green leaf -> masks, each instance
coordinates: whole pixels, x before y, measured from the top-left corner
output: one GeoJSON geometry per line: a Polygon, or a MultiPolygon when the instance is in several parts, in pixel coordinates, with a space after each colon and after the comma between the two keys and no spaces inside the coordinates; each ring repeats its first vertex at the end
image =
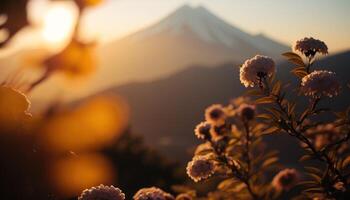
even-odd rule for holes
{"type": "Polygon", "coordinates": [[[342,162],[342,168],[346,168],[350,163],[350,156],[346,157],[342,162]]]}
{"type": "Polygon", "coordinates": [[[314,173],[307,173],[307,175],[308,175],[314,179],[315,181],[320,182],[321,182],[322,178],[318,175],[314,173]]]}
{"type": "Polygon", "coordinates": [[[278,80],[274,86],[273,85],[272,93],[276,95],[278,95],[280,93],[281,87],[281,82],[279,81],[278,80]]]}
{"type": "Polygon", "coordinates": [[[263,167],[261,168],[267,167],[277,162],[278,161],[278,157],[272,157],[264,161],[261,167],[263,167]]]}
{"type": "Polygon", "coordinates": [[[319,169],[315,167],[306,166],[304,167],[307,172],[314,173],[320,175],[322,175],[323,172],[319,169]]]}
{"type": "Polygon", "coordinates": [[[313,156],[311,155],[305,154],[307,155],[304,155],[300,158],[299,159],[300,163],[301,162],[313,159],[313,156]]]}
{"type": "Polygon", "coordinates": [[[281,114],[281,111],[275,108],[265,108],[266,111],[271,113],[276,120],[279,120],[283,114],[282,112],[281,114]]]}
{"type": "Polygon", "coordinates": [[[214,150],[212,149],[203,149],[203,150],[195,152],[196,155],[204,155],[202,156],[207,155],[211,153],[214,153],[214,150]]]}
{"type": "Polygon", "coordinates": [[[245,95],[250,96],[257,96],[262,95],[262,94],[261,90],[254,89],[250,89],[252,90],[248,90],[246,93],[245,91],[245,95]]]}
{"type": "Polygon", "coordinates": [[[264,152],[261,156],[259,156],[254,159],[254,156],[253,158],[253,162],[255,163],[259,163],[263,161],[273,157],[277,157],[278,153],[278,151],[274,150],[275,151],[271,151],[265,154],[264,152]]]}
{"type": "Polygon", "coordinates": [[[264,113],[262,114],[260,114],[255,117],[259,118],[268,119],[272,119],[272,116],[270,114],[264,113]]]}
{"type": "Polygon", "coordinates": [[[306,68],[303,66],[297,67],[299,66],[296,67],[292,70],[302,70],[306,71],[306,68]]]}
{"type": "Polygon", "coordinates": [[[296,103],[294,102],[292,103],[288,103],[288,115],[292,115],[290,114],[294,113],[295,107],[296,107],[296,103]]]}
{"type": "Polygon", "coordinates": [[[288,59],[294,58],[297,59],[301,59],[302,61],[302,58],[297,54],[293,52],[288,52],[281,54],[288,59]]]}
{"type": "Polygon", "coordinates": [[[272,126],[274,127],[271,127],[263,131],[262,131],[261,135],[266,135],[276,133],[280,131],[280,128],[278,127],[272,126]]]}
{"type": "Polygon", "coordinates": [[[304,70],[292,70],[291,72],[298,77],[301,78],[305,77],[305,76],[309,74],[304,70]]]}
{"type": "Polygon", "coordinates": [[[308,116],[309,111],[308,107],[301,115],[299,121],[300,121],[306,117],[307,114],[308,116]]]}
{"type": "Polygon", "coordinates": [[[302,181],[296,184],[299,186],[301,186],[311,188],[319,187],[319,183],[318,183],[314,181],[302,181]]]}
{"type": "Polygon", "coordinates": [[[318,187],[312,187],[314,188],[310,188],[303,190],[303,192],[318,193],[323,193],[323,189],[318,187]]]}
{"type": "Polygon", "coordinates": [[[255,103],[258,104],[266,104],[275,102],[275,98],[271,96],[266,96],[268,97],[263,97],[256,100],[255,103]]]}
{"type": "Polygon", "coordinates": [[[223,181],[219,184],[217,188],[220,190],[223,190],[224,191],[234,187],[236,185],[240,183],[238,180],[232,178],[228,178],[230,179],[227,179],[223,181]]]}
{"type": "Polygon", "coordinates": [[[305,65],[302,59],[300,58],[288,58],[288,61],[298,66],[305,66],[305,65]]]}

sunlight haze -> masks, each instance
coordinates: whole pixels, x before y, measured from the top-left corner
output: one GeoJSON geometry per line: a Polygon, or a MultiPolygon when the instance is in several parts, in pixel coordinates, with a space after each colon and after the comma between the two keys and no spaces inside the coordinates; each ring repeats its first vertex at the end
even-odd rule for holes
{"type": "Polygon", "coordinates": [[[107,0],[105,4],[88,14],[85,28],[91,37],[97,37],[104,42],[117,39],[153,24],[177,8],[185,4],[196,6],[201,5],[207,8],[230,23],[250,33],[254,34],[263,33],[284,43],[289,44],[302,37],[307,36],[312,36],[318,38],[323,38],[331,47],[330,52],[346,50],[350,47],[350,26],[349,15],[350,1],[344,0],[331,1],[329,0],[313,0],[305,1],[301,0],[291,1],[270,0],[266,1],[256,0],[247,1],[231,0],[166,0],[147,0],[143,1],[137,0],[107,0]]]}

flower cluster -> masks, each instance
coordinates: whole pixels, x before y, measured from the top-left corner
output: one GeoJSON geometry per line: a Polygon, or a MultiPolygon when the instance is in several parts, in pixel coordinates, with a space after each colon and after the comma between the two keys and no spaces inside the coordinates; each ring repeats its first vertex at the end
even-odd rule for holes
{"type": "Polygon", "coordinates": [[[207,157],[205,156],[195,156],[192,161],[188,163],[187,168],[187,172],[188,176],[196,182],[207,179],[208,178],[214,174],[215,166],[214,162],[207,157]]]}
{"type": "MultiPolygon", "coordinates": [[[[99,185],[101,186],[94,187],[84,190],[80,196],[79,195],[78,200],[125,200],[125,196],[123,192],[118,188],[111,186],[99,185]]],[[[172,194],[167,193],[160,189],[155,187],[150,187],[148,188],[143,188],[138,191],[134,196],[133,199],[136,200],[175,200],[174,196],[170,195],[172,194]]],[[[186,199],[187,196],[185,194],[177,196],[182,200],[187,200],[188,198],[186,199]]]]}
{"type": "Polygon", "coordinates": [[[302,89],[305,95],[310,96],[315,98],[319,98],[323,96],[333,97],[338,95],[340,91],[340,85],[338,81],[335,73],[333,72],[323,70],[319,70],[311,73],[303,78],[301,84],[302,89]]]}
{"type": "Polygon", "coordinates": [[[244,104],[241,104],[238,108],[238,114],[243,120],[247,120],[248,121],[254,119],[256,110],[256,107],[253,105],[251,105],[243,103],[244,104]]]}
{"type": "Polygon", "coordinates": [[[342,135],[339,127],[336,127],[334,124],[330,123],[328,124],[320,124],[307,130],[306,132],[306,136],[314,143],[315,147],[315,148],[320,150],[329,144],[335,142],[340,139],[341,139],[342,135]]]}
{"type": "Polygon", "coordinates": [[[99,199],[112,200],[125,200],[125,196],[123,192],[120,189],[113,186],[109,186],[101,185],[99,186],[84,190],[80,196],[79,195],[78,200],[95,200],[99,199]]]}
{"type": "Polygon", "coordinates": [[[200,139],[205,140],[205,142],[197,146],[194,157],[187,165],[187,175],[195,182],[203,181],[215,175],[217,175],[229,178],[218,185],[221,190],[208,194],[208,198],[241,198],[237,191],[244,191],[254,199],[263,199],[269,195],[272,195],[273,191],[268,191],[263,193],[253,188],[263,185],[267,187],[270,183],[268,182],[254,181],[259,179],[258,175],[266,170],[270,170],[274,164],[278,159],[275,153],[264,155],[265,147],[261,139],[261,132],[268,127],[256,121],[256,105],[251,102],[249,98],[238,98],[231,101],[229,105],[225,106],[217,104],[208,107],[205,111],[205,121],[197,125],[195,129],[195,135],[200,139]],[[231,188],[226,185],[234,184],[230,181],[237,182],[237,188],[231,188]],[[259,167],[265,163],[263,169],[259,167]],[[236,190],[235,194],[231,193],[236,190]]]}
{"type": "MultiPolygon", "coordinates": [[[[295,90],[284,91],[288,86],[283,84],[281,80],[273,79],[265,81],[263,87],[255,82],[259,80],[256,75],[257,71],[261,70],[261,65],[253,65],[251,61],[262,57],[257,56],[246,61],[240,70],[241,81],[244,86],[259,86],[260,88],[250,90],[248,93],[256,98],[255,102],[258,104],[265,104],[264,112],[260,116],[269,127],[260,134],[285,133],[299,141],[306,154],[299,159],[303,161],[317,160],[321,164],[316,168],[312,166],[305,167],[306,174],[308,179],[304,184],[301,184],[305,190],[301,196],[302,198],[321,199],[347,199],[350,187],[347,181],[350,158],[349,146],[350,134],[350,107],[341,112],[334,112],[329,108],[329,104],[320,104],[319,102],[339,95],[341,86],[335,73],[330,71],[322,70],[311,71],[311,67],[315,64],[314,56],[318,53],[323,54],[328,54],[328,46],[323,42],[313,38],[305,38],[296,42],[293,49],[305,55],[309,59],[307,64],[300,55],[293,52],[289,52],[282,54],[286,59],[297,66],[291,72],[300,79],[299,85],[296,96],[302,93],[309,98],[309,104],[302,101],[289,100],[295,90]],[[247,71],[248,66],[251,73],[241,73],[247,71]],[[330,116],[321,116],[325,113],[330,116]],[[331,116],[335,113],[334,117],[331,116]]],[[[287,191],[299,181],[299,174],[293,169],[285,169],[277,174],[272,181],[272,185],[276,191],[287,191]]],[[[254,115],[254,108],[249,108],[242,104],[242,110],[248,110],[241,117],[247,121],[254,115]]]]}
{"type": "Polygon", "coordinates": [[[195,135],[200,139],[209,139],[212,137],[210,136],[211,124],[208,122],[203,122],[199,124],[198,124],[195,129],[195,135]]]}
{"type": "Polygon", "coordinates": [[[327,54],[328,52],[328,48],[326,44],[322,41],[311,37],[308,38],[306,37],[302,39],[297,41],[296,41],[293,47],[294,50],[302,53],[307,57],[311,57],[315,56],[316,53],[327,54]]]}
{"type": "Polygon", "coordinates": [[[276,70],[275,67],[275,63],[270,57],[259,55],[245,61],[245,63],[241,66],[240,71],[240,80],[242,84],[246,87],[253,87],[257,85],[261,85],[263,80],[264,79],[270,77],[274,75],[276,70]]]}
{"type": "Polygon", "coordinates": [[[299,180],[299,173],[294,169],[284,169],[277,174],[272,181],[272,185],[275,189],[279,191],[286,190],[290,190],[299,180]]]}
{"type": "Polygon", "coordinates": [[[205,118],[207,122],[212,124],[216,126],[220,126],[224,124],[226,119],[227,118],[225,109],[222,105],[218,104],[214,104],[206,109],[205,114],[205,118]]]}
{"type": "Polygon", "coordinates": [[[173,200],[175,199],[171,194],[167,193],[160,189],[155,187],[151,187],[149,188],[145,188],[141,189],[134,195],[133,199],[136,200],[173,200]]]}

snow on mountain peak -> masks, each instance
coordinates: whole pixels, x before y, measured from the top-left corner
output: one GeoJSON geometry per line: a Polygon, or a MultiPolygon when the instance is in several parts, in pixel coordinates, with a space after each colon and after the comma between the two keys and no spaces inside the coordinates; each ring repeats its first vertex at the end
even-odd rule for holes
{"type": "Polygon", "coordinates": [[[284,46],[266,37],[257,37],[241,30],[230,24],[218,17],[205,7],[201,6],[193,7],[187,4],[182,6],[154,25],[133,35],[132,38],[135,42],[149,37],[158,35],[159,34],[173,36],[181,36],[194,35],[199,39],[207,43],[224,46],[236,50],[240,50],[242,46],[248,49],[255,49],[260,51],[258,52],[270,52],[269,46],[278,47],[278,49],[284,49],[284,46]]]}
{"type": "Polygon", "coordinates": [[[241,40],[248,40],[252,36],[234,27],[223,20],[214,15],[211,11],[202,6],[192,7],[188,5],[184,5],[179,8],[162,20],[156,24],[145,30],[134,35],[134,39],[143,39],[153,35],[159,34],[164,32],[168,34],[175,35],[187,34],[189,30],[196,35],[202,40],[209,43],[217,43],[222,44],[229,47],[240,43],[241,40]]]}

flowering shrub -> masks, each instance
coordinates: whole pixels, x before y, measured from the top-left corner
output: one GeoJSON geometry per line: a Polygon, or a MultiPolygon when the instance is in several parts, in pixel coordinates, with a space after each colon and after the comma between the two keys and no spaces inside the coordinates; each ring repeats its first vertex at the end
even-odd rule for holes
{"type": "MultiPolygon", "coordinates": [[[[276,198],[280,192],[281,184],[277,184],[281,178],[274,179],[275,184],[270,185],[271,179],[265,175],[278,169],[276,163],[278,159],[276,151],[267,151],[261,137],[273,131],[266,124],[258,122],[256,119],[257,114],[256,107],[252,102],[245,98],[240,98],[233,101],[227,106],[217,105],[210,106],[205,112],[205,122],[201,122],[195,129],[195,135],[205,143],[198,146],[192,161],[188,163],[187,172],[190,178],[197,182],[208,179],[212,176],[218,176],[224,179],[218,186],[215,199],[219,196],[223,198],[254,199],[269,199],[276,198]]],[[[262,61],[257,63],[266,63],[274,67],[273,63],[269,58],[259,56],[254,58],[268,60],[267,62],[262,61]]],[[[289,187],[294,186],[296,181],[290,181],[289,187]]],[[[258,78],[254,82],[259,85],[258,78]]]]}
{"type": "MultiPolygon", "coordinates": [[[[335,72],[320,70],[313,70],[312,68],[316,60],[314,56],[318,53],[323,54],[328,54],[328,48],[324,42],[311,38],[305,38],[295,43],[294,48],[295,52],[290,52],[282,54],[291,62],[297,66],[291,71],[300,81],[300,85],[295,90],[289,89],[289,91],[296,91],[295,98],[300,94],[306,96],[309,101],[309,105],[304,108],[301,102],[298,106],[297,101],[290,101],[286,96],[290,97],[293,93],[284,91],[288,87],[278,80],[273,76],[262,76],[261,72],[266,73],[263,67],[257,68],[255,75],[259,88],[248,91],[248,95],[255,98],[255,104],[265,104],[263,111],[258,117],[262,119],[263,123],[270,127],[272,133],[285,133],[298,140],[305,153],[300,159],[300,161],[314,161],[305,163],[305,169],[307,173],[305,180],[299,183],[303,191],[301,195],[305,198],[340,199],[349,199],[349,160],[348,141],[350,134],[349,108],[345,109],[341,112],[336,112],[329,108],[321,107],[320,102],[337,96],[340,92],[341,87],[335,72]],[[328,121],[324,121],[320,117],[328,115],[328,121]],[[301,55],[297,54],[299,51],[301,55]]],[[[288,185],[298,179],[297,173],[293,170],[285,170],[276,175],[272,184],[277,188],[281,188],[284,184],[286,189],[290,189],[288,185]]],[[[243,85],[248,86],[245,81],[247,75],[241,73],[241,80],[243,85]]]]}

